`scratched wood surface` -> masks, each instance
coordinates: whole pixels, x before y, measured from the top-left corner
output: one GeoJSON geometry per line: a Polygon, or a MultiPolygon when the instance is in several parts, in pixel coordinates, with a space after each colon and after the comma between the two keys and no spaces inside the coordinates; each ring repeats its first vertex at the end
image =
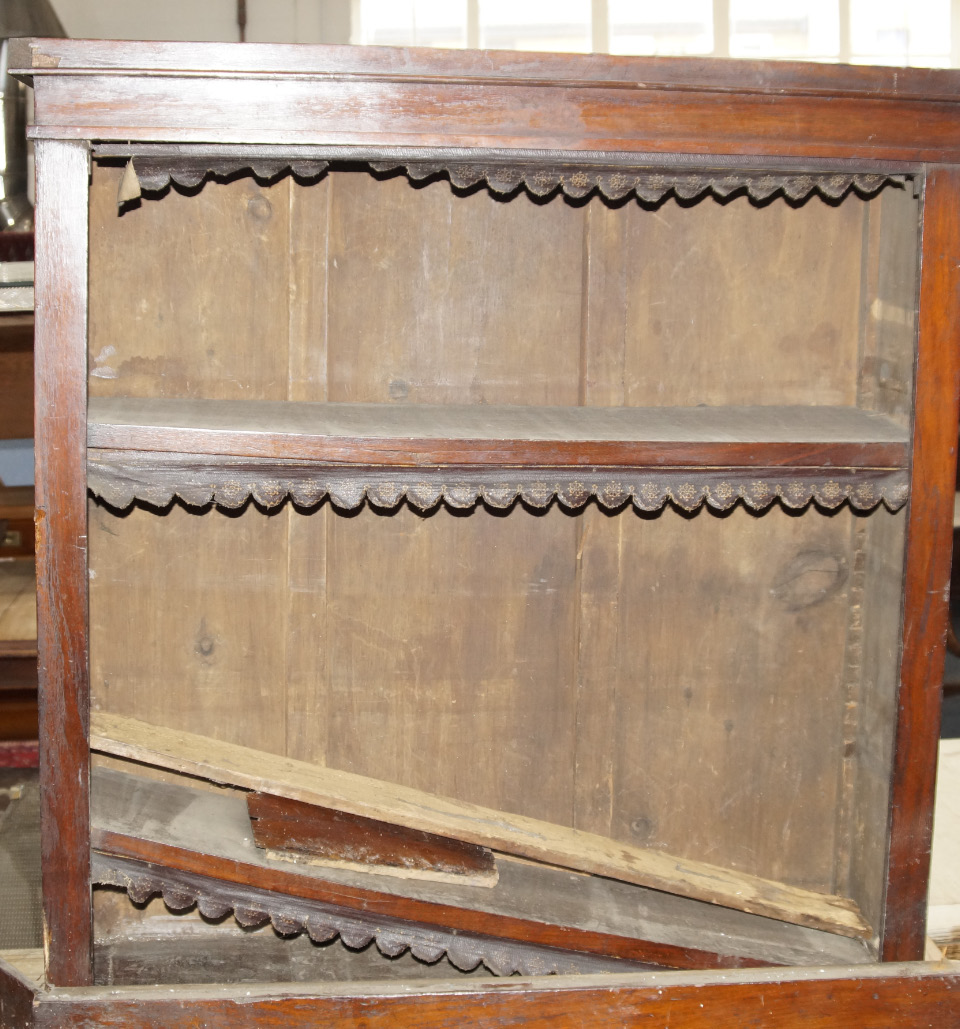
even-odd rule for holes
{"type": "Polygon", "coordinates": [[[298,862],[307,861],[320,866],[351,867],[409,878],[417,877],[437,881],[457,881],[475,885],[496,885],[497,875],[493,854],[489,849],[451,838],[404,828],[393,822],[364,818],[341,811],[287,799],[265,792],[247,794],[248,813],[255,843],[273,857],[298,862]]]}
{"type": "Polygon", "coordinates": [[[843,664],[851,513],[846,507],[829,516],[813,512],[798,516],[775,507],[759,518],[740,507],[723,516],[704,509],[692,518],[671,509],[654,518],[623,514],[593,519],[590,547],[610,552],[619,543],[617,567],[616,656],[594,705],[587,697],[581,704],[588,711],[604,702],[615,712],[604,749],[612,789],[606,811],[609,835],[646,846],[705,859],[816,889],[832,889],[836,839],[832,823],[837,797],[843,697],[839,687],[843,664]]]}
{"type": "Polygon", "coordinates": [[[588,309],[591,319],[585,340],[591,388],[622,388],[625,405],[703,404],[851,404],[855,403],[861,234],[866,203],[851,195],[836,207],[819,202],[795,207],[779,201],[758,208],[742,197],[726,203],[706,202],[692,207],[667,202],[651,213],[635,203],[614,207],[591,203],[586,244],[589,255],[590,292],[588,309]]]}
{"type": "MultiPolygon", "coordinates": [[[[885,510],[861,519],[848,510],[684,515],[524,510],[456,512],[295,510],[290,504],[269,516],[251,506],[238,515],[136,509],[122,517],[99,505],[91,512],[91,663],[94,704],[107,710],[721,864],[813,889],[849,890],[851,838],[885,818],[886,796],[868,786],[836,816],[859,771],[843,765],[843,743],[862,730],[848,713],[851,582],[857,556],[872,549],[856,527],[898,525],[885,510]]],[[[913,266],[883,273],[900,284],[882,295],[878,283],[897,235],[878,236],[880,200],[753,205],[745,198],[656,207],[455,194],[444,180],[414,187],[404,178],[338,171],[310,185],[240,179],[116,212],[117,168],[95,166],[92,194],[91,395],[99,397],[176,397],[385,403],[564,404],[853,404],[888,411],[866,397],[865,316],[909,308],[913,266]]],[[[897,531],[876,530],[892,540],[890,560],[875,561],[860,588],[873,594],[871,620],[896,626],[901,566],[897,531]]],[[[911,367],[912,336],[885,336],[870,373],[876,383],[884,360],[911,367]]],[[[862,669],[891,662],[878,635],[864,631],[862,669]]],[[[917,207],[905,190],[888,190],[904,232],[917,207]]],[[[872,882],[880,873],[864,857],[857,875],[872,882]]],[[[879,753],[878,782],[890,757],[879,753]]]]}
{"type": "MultiPolygon", "coordinates": [[[[888,853],[874,842],[887,837],[893,740],[896,722],[901,638],[903,554],[907,517],[906,511],[881,519],[854,519],[844,682],[846,691],[840,802],[838,806],[838,876],[849,879],[849,893],[862,905],[871,924],[879,924],[883,902],[882,882],[888,853]]],[[[910,191],[886,191],[878,204],[867,205],[864,234],[858,392],[858,407],[880,412],[903,425],[910,425],[914,380],[914,342],[916,334],[916,271],[920,233],[917,204],[910,191]]]]}

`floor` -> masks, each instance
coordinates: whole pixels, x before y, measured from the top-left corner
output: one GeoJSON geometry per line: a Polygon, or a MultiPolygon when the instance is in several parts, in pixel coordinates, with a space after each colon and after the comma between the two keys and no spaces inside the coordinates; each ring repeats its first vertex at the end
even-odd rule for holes
{"type": "Polygon", "coordinates": [[[34,948],[42,945],[40,873],[39,794],[36,769],[0,769],[0,913],[0,950],[34,948]]]}

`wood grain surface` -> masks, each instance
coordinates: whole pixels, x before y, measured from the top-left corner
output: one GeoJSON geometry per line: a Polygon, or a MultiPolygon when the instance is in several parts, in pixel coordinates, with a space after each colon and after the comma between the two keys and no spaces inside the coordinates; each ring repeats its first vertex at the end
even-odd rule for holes
{"type": "Polygon", "coordinates": [[[0,951],[0,1025],[6,1029],[32,1029],[34,1012],[33,1006],[38,984],[11,960],[24,952],[14,952],[0,951]]]}
{"type": "Polygon", "coordinates": [[[927,179],[923,198],[922,267],[918,321],[919,344],[912,477],[914,490],[907,529],[907,566],[903,600],[905,614],[890,806],[890,844],[882,953],[884,960],[920,958],[923,952],[945,635],[947,626],[957,439],[958,396],[960,392],[960,352],[955,344],[960,332],[960,230],[956,207],[960,193],[960,173],[955,169],[935,169],[927,179]]]}
{"type": "Polygon", "coordinates": [[[365,818],[264,793],[250,793],[246,797],[255,844],[277,857],[304,858],[320,865],[326,864],[436,881],[459,881],[480,886],[497,884],[497,871],[491,850],[450,838],[408,829],[391,823],[365,818]]]}
{"type": "Polygon", "coordinates": [[[257,43],[240,48],[228,43],[194,42],[44,39],[23,38],[12,44],[10,68],[24,74],[50,74],[61,67],[66,74],[81,70],[140,69],[147,71],[226,73],[259,73],[270,71],[293,75],[392,77],[478,79],[536,81],[544,79],[592,84],[602,80],[632,90],[673,86],[684,93],[693,87],[733,93],[791,93],[826,96],[866,94],[873,98],[901,97],[922,100],[951,100],[956,96],[955,77],[948,71],[929,68],[895,68],[813,64],[804,62],[743,60],[732,66],[727,61],[708,58],[678,59],[674,57],[639,58],[596,54],[574,56],[570,54],[379,47],[375,50],[346,46],[297,46],[257,43]],[[638,82],[636,70],[642,67],[650,73],[638,82]]]}
{"type": "MultiPolygon", "coordinates": [[[[361,510],[343,515],[327,503],[305,513],[283,506],[267,519],[251,505],[237,515],[134,509],[121,517],[98,505],[91,516],[93,672],[98,707],[273,752],[697,858],[826,893],[850,890],[849,851],[874,852],[858,826],[883,824],[887,802],[881,786],[890,751],[877,750],[877,789],[865,792],[861,814],[839,818],[836,805],[855,787],[858,757],[841,753],[859,723],[843,634],[857,554],[877,552],[856,535],[850,513],[684,515],[546,511],[361,510]],[[676,761],[677,741],[696,728],[704,743],[676,761]],[[745,788],[749,772],[768,775],[764,789],[745,788]],[[775,756],[760,742],[772,731],[782,740],[775,756]]],[[[262,187],[249,178],[210,184],[196,197],[177,192],[116,215],[117,168],[95,165],[92,197],[91,389],[94,408],[105,401],[136,413],[158,397],[214,418],[215,401],[323,405],[402,420],[469,405],[472,422],[518,406],[549,423],[550,407],[578,405],[583,418],[609,418],[610,408],[687,406],[695,420],[747,402],[795,408],[802,433],[821,432],[819,403],[854,419],[870,408],[861,379],[908,391],[913,342],[905,326],[870,364],[861,335],[902,322],[915,267],[888,268],[904,234],[874,232],[889,204],[900,214],[890,224],[916,224],[917,205],[909,190],[889,188],[869,202],[752,205],[743,198],[656,207],[454,194],[442,179],[416,187],[404,178],[336,170],[308,187],[286,179],[262,187]],[[182,233],[187,219],[197,233],[251,241],[254,263],[212,269],[226,292],[203,294],[182,233]],[[246,335],[234,309],[214,315],[233,294],[258,296],[246,335]],[[717,312],[715,320],[682,317],[691,296],[717,312]],[[169,253],[151,273],[163,289],[142,291],[149,255],[169,253]],[[798,252],[813,265],[811,283],[795,273],[798,252]],[[461,283],[468,272],[483,303],[470,303],[461,283]],[[190,302],[171,307],[170,290],[190,302]]],[[[890,666],[884,611],[896,603],[900,556],[894,529],[889,558],[870,580],[862,665],[890,666]]],[[[902,409],[878,407],[897,440],[905,433],[902,409]]],[[[860,879],[882,875],[866,860],[860,879]]]]}
{"type": "MultiPolygon", "coordinates": [[[[217,881],[220,896],[244,906],[242,891],[248,887],[275,893],[263,909],[285,911],[284,899],[337,906],[344,917],[351,910],[455,932],[459,929],[489,937],[671,967],[740,967],[753,964],[868,963],[873,959],[864,941],[799,926],[600,877],[574,873],[552,866],[497,854],[498,882],[490,888],[398,878],[368,871],[277,862],[252,843],[244,798],[181,776],[169,781],[146,777],[147,767],[118,761],[115,768],[95,767],[93,798],[94,848],[106,865],[124,875],[170,883],[171,898],[184,890],[177,886],[179,872],[217,881]]],[[[110,933],[149,932],[149,919],[127,903],[110,911],[110,933]]]]}
{"type": "Polygon", "coordinates": [[[0,439],[15,439],[32,437],[34,416],[33,407],[33,313],[28,315],[0,314],[0,396],[4,397],[3,409],[0,413],[0,439]]]}
{"type": "MultiPolygon", "coordinates": [[[[840,794],[837,809],[838,858],[837,873],[875,926],[881,924],[887,847],[876,844],[888,834],[893,739],[897,720],[900,651],[902,643],[904,551],[907,511],[901,511],[896,518],[854,519],[851,528],[850,597],[848,612],[844,680],[843,753],[840,794]]],[[[863,273],[858,390],[858,405],[887,415],[902,425],[911,425],[917,324],[916,303],[920,232],[917,202],[907,191],[886,191],[877,205],[868,205],[864,227],[863,273]]]]}
{"type": "Polygon", "coordinates": [[[89,855],[89,760],[87,741],[89,703],[87,565],[87,521],[85,468],[88,168],[86,147],[76,142],[46,141],[36,147],[37,214],[36,221],[36,439],[37,626],[40,732],[44,741],[40,757],[42,868],[45,936],[48,958],[48,981],[58,985],[83,985],[91,981],[89,855]]]}
{"type": "Polygon", "coordinates": [[[681,860],[659,851],[642,849],[584,832],[473,805],[349,773],[276,756],[118,716],[94,712],[91,717],[91,746],[98,751],[220,782],[377,819],[521,856],[779,919],[852,936],[869,936],[871,931],[849,901],[742,874],[691,859],[681,860]]]}
{"type": "Polygon", "coordinates": [[[934,72],[909,76],[903,86],[887,71],[833,72],[820,83],[799,65],[781,71],[763,61],[749,66],[738,81],[737,70],[709,60],[687,65],[667,59],[629,59],[592,56],[586,65],[573,56],[500,55],[459,63],[424,53],[410,63],[396,55],[358,55],[342,48],[316,48],[295,57],[285,48],[258,48],[240,59],[212,44],[143,45],[101,44],[97,49],[75,50],[59,41],[44,41],[31,51],[29,41],[18,46],[15,56],[25,77],[32,77],[38,98],[35,135],[124,140],[155,139],[234,143],[335,143],[349,145],[395,145],[399,135],[407,145],[430,147],[523,147],[725,155],[773,155],[802,159],[951,160],[960,148],[952,113],[955,92],[948,77],[934,72]],[[221,67],[189,76],[189,90],[175,73],[205,60],[221,67]],[[238,76],[235,63],[270,79],[269,91],[254,77],[238,76]],[[861,96],[871,93],[870,117],[865,117],[861,96]],[[83,96],[95,95],[98,103],[83,105],[83,96]],[[343,111],[354,112],[345,128],[343,111]],[[143,74],[145,65],[160,74],[143,74]]]}
{"type": "Polygon", "coordinates": [[[776,466],[897,468],[906,465],[907,434],[880,415],[849,408],[826,407],[620,408],[437,405],[305,404],[258,401],[229,402],[96,399],[91,404],[88,444],[96,448],[314,460],[318,462],[408,467],[481,464],[504,466],[602,465],[711,467],[776,466]]]}
{"type": "Polygon", "coordinates": [[[797,971],[785,978],[782,971],[733,973],[645,973],[613,977],[553,977],[545,981],[516,979],[506,988],[500,983],[467,987],[460,983],[407,985],[401,990],[392,985],[249,987],[219,987],[180,987],[174,1000],[168,990],[146,987],[123,990],[53,991],[44,998],[36,1013],[36,1025],[119,1026],[151,1029],[174,1020],[215,1021],[227,1027],[298,1025],[332,1027],[359,1020],[375,1029],[413,1025],[433,1029],[513,1023],[553,1029],[597,1029],[614,1024],[629,1026],[662,1025],[665,1017],[678,1026],[707,1029],[718,1024],[762,1025],[778,1029],[799,1024],[818,1028],[836,1025],[838,1019],[854,1029],[879,1029],[893,1024],[910,1028],[950,1024],[957,1014],[960,971],[955,962],[939,964],[892,964],[867,971],[836,968],[797,971]]]}

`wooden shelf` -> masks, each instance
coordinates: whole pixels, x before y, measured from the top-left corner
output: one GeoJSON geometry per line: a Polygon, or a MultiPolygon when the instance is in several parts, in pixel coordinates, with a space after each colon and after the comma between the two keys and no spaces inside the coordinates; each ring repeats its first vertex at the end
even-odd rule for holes
{"type": "Polygon", "coordinates": [[[594,465],[637,467],[677,465],[703,467],[753,466],[902,468],[906,463],[908,434],[884,415],[843,407],[554,407],[463,405],[405,405],[104,398],[90,399],[88,441],[90,447],[282,459],[296,458],[334,464],[371,464],[394,467],[421,467],[434,465],[565,466],[594,465]]]}
{"type": "Polygon", "coordinates": [[[134,498],[164,505],[176,494],[189,503],[242,503],[250,494],[269,507],[291,494],[300,503],[314,503],[329,493],[339,506],[354,507],[365,498],[389,507],[405,496],[424,508],[444,499],[465,507],[480,500],[507,507],[518,496],[540,507],[556,496],[575,507],[595,495],[609,507],[632,501],[650,511],[670,500],[690,510],[705,501],[724,508],[741,499],[761,508],[779,496],[790,506],[803,506],[813,498],[831,508],[849,498],[858,507],[871,508],[882,500],[895,508],[905,502],[908,432],[883,415],[846,407],[669,407],[659,408],[345,404],[103,398],[89,401],[90,488],[114,506],[127,506],[134,498]]]}

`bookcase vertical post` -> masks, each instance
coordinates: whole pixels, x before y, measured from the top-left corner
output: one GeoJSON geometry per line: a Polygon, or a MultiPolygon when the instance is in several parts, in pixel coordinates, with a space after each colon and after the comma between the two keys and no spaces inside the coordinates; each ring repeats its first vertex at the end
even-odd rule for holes
{"type": "Polygon", "coordinates": [[[937,168],[927,173],[923,199],[915,425],[907,538],[903,644],[891,795],[890,841],[882,947],[883,961],[917,960],[923,957],[932,819],[948,600],[953,519],[960,364],[960,167],[937,168]]]}
{"type": "Polygon", "coordinates": [[[86,401],[88,150],[84,142],[39,139],[36,144],[37,217],[36,228],[36,273],[35,404],[37,573],[42,877],[48,983],[59,986],[83,986],[91,981],[91,898],[89,878],[89,759],[88,742],[89,690],[87,619],[86,401]]]}

